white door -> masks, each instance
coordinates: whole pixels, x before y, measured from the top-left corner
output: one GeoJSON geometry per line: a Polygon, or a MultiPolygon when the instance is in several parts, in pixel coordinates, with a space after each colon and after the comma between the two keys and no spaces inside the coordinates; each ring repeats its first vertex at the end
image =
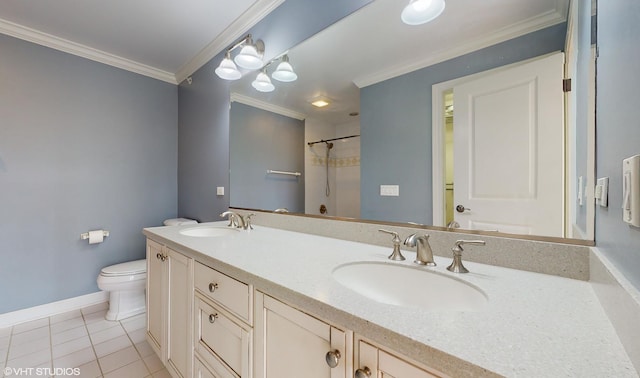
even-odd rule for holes
{"type": "Polygon", "coordinates": [[[564,123],[562,80],[563,76],[563,53],[556,53],[518,66],[488,74],[472,81],[454,87],[454,191],[455,219],[462,228],[563,237],[564,211],[564,123]]]}

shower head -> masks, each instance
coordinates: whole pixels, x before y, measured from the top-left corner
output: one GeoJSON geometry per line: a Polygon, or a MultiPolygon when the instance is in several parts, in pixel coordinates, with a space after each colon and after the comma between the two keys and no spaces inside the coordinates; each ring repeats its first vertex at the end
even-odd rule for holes
{"type": "Polygon", "coordinates": [[[332,149],[334,145],[334,144],[330,142],[326,142],[326,145],[328,149],[332,149]]]}

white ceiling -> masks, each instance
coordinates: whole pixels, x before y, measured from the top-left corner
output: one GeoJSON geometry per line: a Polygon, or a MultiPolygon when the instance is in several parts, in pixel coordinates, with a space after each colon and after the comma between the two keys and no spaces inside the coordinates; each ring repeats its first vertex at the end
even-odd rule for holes
{"type": "Polygon", "coordinates": [[[266,94],[258,93],[249,86],[256,74],[248,74],[239,82],[233,84],[232,91],[237,101],[298,118],[313,117],[334,124],[346,123],[351,120],[347,113],[359,110],[359,89],[381,81],[553,25],[566,21],[569,0],[447,0],[444,12],[432,22],[418,26],[404,25],[400,19],[400,13],[409,0],[377,0],[288,51],[290,60],[300,79],[292,83],[280,83],[274,80],[276,91],[266,94]],[[308,101],[321,94],[335,101],[332,105],[321,109],[313,108],[308,101]]]}
{"type": "Polygon", "coordinates": [[[173,83],[178,83],[226,47],[284,0],[225,0],[219,1],[199,0],[162,1],[146,0],[1,0],[0,5],[0,32],[74,54],[173,83]]]}

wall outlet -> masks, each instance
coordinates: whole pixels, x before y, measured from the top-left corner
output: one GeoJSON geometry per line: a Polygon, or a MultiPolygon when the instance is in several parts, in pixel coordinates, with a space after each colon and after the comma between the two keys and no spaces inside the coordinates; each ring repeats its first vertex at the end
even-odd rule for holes
{"type": "Polygon", "coordinates": [[[640,227],[640,155],[636,155],[623,160],[623,167],[622,171],[623,175],[623,194],[622,198],[623,220],[625,222],[636,227],[640,227]]]}
{"type": "Polygon", "coordinates": [[[595,192],[594,197],[595,195],[596,204],[598,204],[602,207],[608,207],[608,189],[609,177],[604,177],[606,178],[601,178],[597,179],[597,184],[595,188],[595,192]]]}
{"type": "Polygon", "coordinates": [[[223,196],[224,194],[224,187],[217,187],[216,191],[216,195],[219,196],[223,196]]]}
{"type": "Polygon", "coordinates": [[[380,185],[380,196],[399,196],[399,185],[380,185]]]}

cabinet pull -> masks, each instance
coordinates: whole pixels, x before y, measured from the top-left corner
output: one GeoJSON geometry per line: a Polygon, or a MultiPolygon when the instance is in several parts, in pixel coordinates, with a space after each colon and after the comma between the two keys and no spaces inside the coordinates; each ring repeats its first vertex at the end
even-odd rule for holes
{"type": "Polygon", "coordinates": [[[158,259],[164,262],[166,260],[166,256],[162,255],[164,254],[159,253],[158,252],[156,256],[157,258],[158,259]]]}
{"type": "Polygon", "coordinates": [[[214,324],[217,318],[218,318],[218,314],[217,313],[215,314],[210,314],[209,317],[209,322],[213,324],[213,322],[214,324]]]}
{"type": "Polygon", "coordinates": [[[372,374],[371,370],[367,367],[365,365],[365,367],[361,369],[357,369],[354,376],[356,378],[370,378],[372,374]]]}
{"type": "Polygon", "coordinates": [[[216,289],[218,289],[218,284],[216,283],[210,283],[208,287],[210,292],[212,293],[215,292],[216,289]]]}
{"type": "Polygon", "coordinates": [[[336,350],[331,351],[327,352],[325,358],[326,362],[330,368],[334,368],[338,366],[341,355],[340,351],[336,349],[336,350]]]}

